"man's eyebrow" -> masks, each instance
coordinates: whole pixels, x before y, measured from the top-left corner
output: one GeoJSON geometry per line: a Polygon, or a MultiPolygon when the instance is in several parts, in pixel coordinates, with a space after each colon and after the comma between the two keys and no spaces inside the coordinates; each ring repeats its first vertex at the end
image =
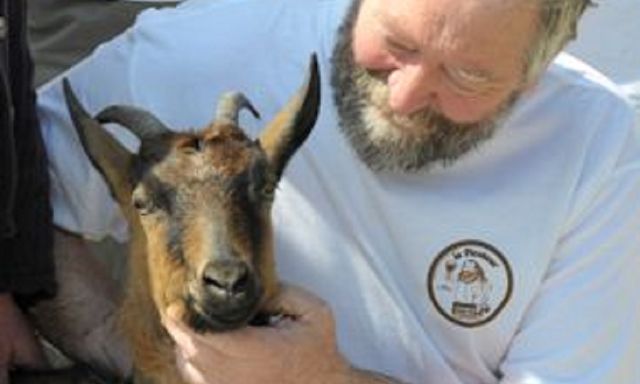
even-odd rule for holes
{"type": "MultiPolygon", "coordinates": [[[[454,53],[449,59],[444,59],[443,65],[449,70],[456,71],[463,76],[467,75],[476,79],[475,81],[486,83],[501,83],[504,79],[496,73],[482,64],[482,60],[472,57],[469,52],[454,53]]],[[[415,48],[419,51],[423,50],[422,42],[415,40],[406,30],[400,19],[389,13],[378,13],[375,18],[377,20],[379,29],[382,33],[384,38],[403,44],[408,44],[411,48],[415,48]]]]}
{"type": "Polygon", "coordinates": [[[379,27],[384,34],[386,38],[390,37],[399,39],[401,42],[405,42],[413,44],[418,44],[410,35],[407,31],[402,28],[402,23],[396,18],[391,15],[385,13],[381,15],[379,14],[377,18],[379,25],[379,27]]]}

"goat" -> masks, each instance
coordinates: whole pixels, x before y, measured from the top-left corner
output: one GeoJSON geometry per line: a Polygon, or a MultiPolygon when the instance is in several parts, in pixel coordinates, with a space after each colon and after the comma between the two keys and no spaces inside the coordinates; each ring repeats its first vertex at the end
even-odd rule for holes
{"type": "Polygon", "coordinates": [[[297,93],[264,129],[257,140],[251,140],[238,125],[238,112],[244,107],[257,116],[255,109],[240,92],[226,93],[219,102],[216,119],[204,129],[193,133],[175,133],[149,112],[132,106],[112,105],[91,118],[77,98],[66,78],[62,83],[69,112],[84,148],[94,166],[101,172],[129,224],[130,244],[129,276],[121,312],[122,331],[131,343],[135,368],[134,380],[157,384],[174,384],[182,382],[175,366],[173,346],[161,323],[161,317],[171,305],[180,305],[185,323],[197,331],[225,331],[246,325],[259,314],[275,313],[267,304],[279,291],[275,269],[270,211],[276,186],[288,161],[308,136],[317,118],[320,99],[320,82],[316,58],[312,55],[306,80],[297,93]],[[100,126],[105,123],[119,123],[141,139],[138,154],[131,153],[100,126]]]}

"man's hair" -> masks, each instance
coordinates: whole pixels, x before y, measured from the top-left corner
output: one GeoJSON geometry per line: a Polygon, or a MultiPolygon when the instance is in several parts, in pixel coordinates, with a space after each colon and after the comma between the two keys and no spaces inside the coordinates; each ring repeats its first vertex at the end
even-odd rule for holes
{"type": "Polygon", "coordinates": [[[595,3],[591,0],[537,0],[540,4],[540,14],[537,27],[538,29],[532,45],[530,49],[527,53],[525,69],[525,81],[529,81],[535,79],[564,47],[567,43],[576,38],[578,22],[586,9],[595,3]]]}

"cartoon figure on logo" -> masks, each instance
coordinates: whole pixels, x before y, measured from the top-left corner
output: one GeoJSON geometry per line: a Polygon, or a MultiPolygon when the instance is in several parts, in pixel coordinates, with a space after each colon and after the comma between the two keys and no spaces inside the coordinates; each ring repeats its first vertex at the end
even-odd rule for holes
{"type": "Polygon", "coordinates": [[[489,297],[492,287],[486,276],[485,272],[478,262],[472,259],[468,259],[464,261],[455,281],[455,298],[452,304],[452,314],[456,317],[464,319],[474,320],[479,318],[492,310],[489,304],[489,297]]]}
{"type": "Polygon", "coordinates": [[[445,264],[445,278],[444,282],[439,285],[439,289],[446,291],[452,291],[454,283],[454,278],[453,274],[457,267],[457,262],[453,259],[448,259],[445,264]]]}

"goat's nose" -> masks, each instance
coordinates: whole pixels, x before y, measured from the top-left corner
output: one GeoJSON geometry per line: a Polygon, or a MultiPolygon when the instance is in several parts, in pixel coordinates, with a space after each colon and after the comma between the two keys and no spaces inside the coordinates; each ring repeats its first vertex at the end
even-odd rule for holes
{"type": "Polygon", "coordinates": [[[246,263],[238,260],[228,259],[212,261],[206,265],[202,273],[202,279],[205,287],[214,293],[223,294],[225,297],[238,295],[244,293],[249,289],[250,283],[250,279],[249,270],[246,263]]]}

